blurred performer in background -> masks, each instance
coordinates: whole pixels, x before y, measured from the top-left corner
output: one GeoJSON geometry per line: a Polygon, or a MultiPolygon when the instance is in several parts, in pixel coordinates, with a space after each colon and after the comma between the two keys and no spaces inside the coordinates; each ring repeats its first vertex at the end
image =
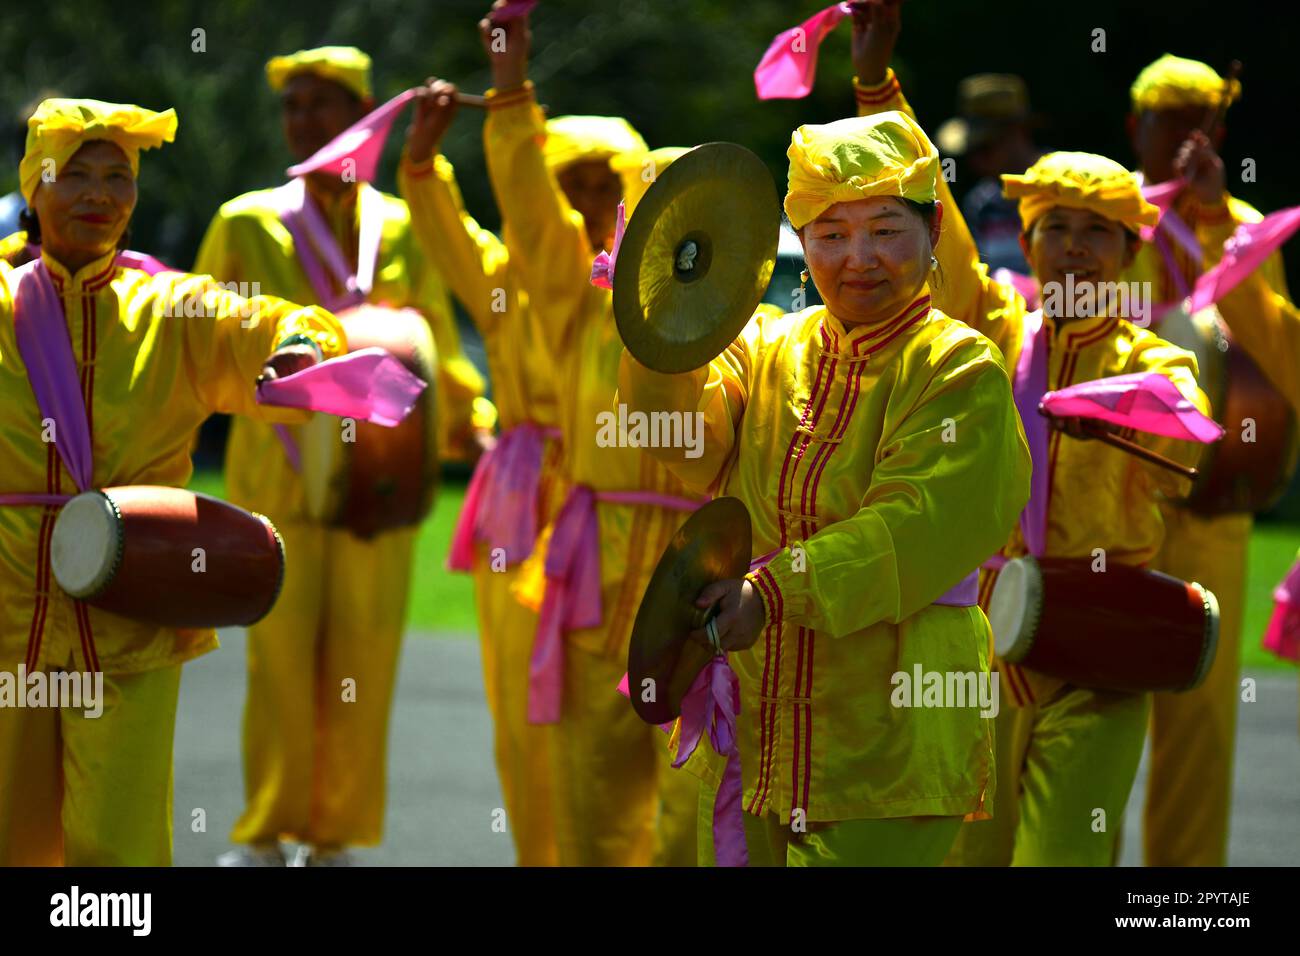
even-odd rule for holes
{"type": "Polygon", "coordinates": [[[992,273],[1003,268],[1024,276],[1030,270],[1019,243],[1021,222],[1014,202],[1004,198],[1000,176],[1022,173],[1043,154],[1032,139],[1036,118],[1031,114],[1026,84],[1020,76],[1009,74],[979,74],[964,78],[958,85],[958,116],[941,123],[934,139],[942,154],[963,159],[967,169],[978,179],[963,198],[962,211],[980,254],[992,273]]]}
{"type": "Polygon", "coordinates": [[[530,38],[527,15],[502,23],[479,23],[494,75],[484,136],[489,172],[505,226],[505,244],[534,318],[552,349],[568,495],[519,575],[519,597],[540,612],[529,694],[529,720],[556,725],[552,748],[555,821],[560,865],[694,865],[697,781],[670,769],[666,736],[642,722],[615,689],[625,671],[631,630],[641,597],[663,549],[688,513],[704,501],[686,494],[681,483],[643,451],[599,441],[601,415],[612,410],[622,347],[615,325],[610,292],[590,284],[593,255],[612,246],[622,186],[610,158],[647,150],[641,137],[624,119],[574,116],[545,120],[526,75],[530,38]],[[578,570],[589,560],[599,562],[599,587],[581,591],[578,570]]]}
{"type": "MultiPolygon", "coordinates": [[[[385,799],[387,725],[409,595],[415,528],[387,531],[366,541],[346,530],[324,528],[308,517],[293,433],[237,419],[232,425],[226,459],[227,494],[234,503],[265,513],[277,523],[291,558],[282,596],[273,612],[248,631],[248,688],[243,733],[246,806],[231,835],[240,848],[221,857],[227,865],[284,865],[280,841],[303,843],[297,862],[304,865],[347,865],[347,847],[374,845],[381,841],[385,799]],[[355,680],[355,700],[343,699],[342,684],[355,680]]],[[[494,411],[482,396],[484,381],[461,352],[449,300],[439,275],[426,264],[412,230],[406,203],[362,183],[324,172],[235,198],[221,207],[202,242],[195,268],[222,281],[256,283],[260,290],[343,309],[363,298],[347,288],[373,255],[373,285],[363,299],[376,304],[418,310],[430,323],[438,351],[437,387],[443,458],[472,458],[478,437],[492,427],[494,411]],[[311,217],[325,224],[314,238],[289,225],[311,217]],[[329,263],[339,263],[345,274],[336,275],[329,263]]],[[[326,47],[274,58],[266,65],[270,87],[280,94],[285,136],[294,159],[304,160],[366,114],[372,103],[370,58],[355,48],[326,47]]]]}
{"type": "MultiPolygon", "coordinates": [[[[1152,750],[1144,819],[1144,861],[1151,866],[1213,866],[1226,865],[1239,682],[1240,646],[1252,514],[1244,513],[1204,514],[1170,503],[1163,510],[1168,532],[1162,552],[1151,565],[1178,578],[1198,581],[1217,595],[1221,616],[1218,655],[1204,684],[1190,692],[1156,694],[1152,717],[1152,750]]],[[[1156,303],[1178,303],[1189,293],[1197,277],[1221,258],[1224,243],[1240,223],[1260,221],[1260,212],[1226,192],[1223,165],[1217,154],[1226,131],[1214,118],[1241,94],[1239,82],[1222,78],[1205,63],[1166,54],[1143,70],[1133,84],[1128,128],[1144,184],[1151,186],[1181,176],[1191,181],[1163,218],[1152,242],[1141,249],[1124,279],[1149,283],[1156,303]]],[[[1295,371],[1295,354],[1283,345],[1296,339],[1299,319],[1289,298],[1280,252],[1272,254],[1258,271],[1258,280],[1220,300],[1217,307],[1237,343],[1292,406],[1300,405],[1300,384],[1295,371]]],[[[1224,442],[1235,441],[1242,423],[1223,422],[1230,431],[1224,442]]],[[[1283,436],[1260,433],[1258,442],[1276,444],[1283,436]]]]}
{"type": "Polygon", "coordinates": [[[181,664],[217,647],[212,629],[177,630],[110,614],[68,596],[51,578],[51,535],[61,502],[84,489],[137,484],[185,487],[191,473],[190,444],[201,422],[213,412],[237,413],[271,421],[302,422],[308,414],[255,403],[257,374],[286,374],[346,350],[341,328],[327,312],[266,297],[247,300],[218,288],[210,278],[168,272],[152,275],[119,262],[119,247],[136,204],[139,152],[174,139],[176,114],[90,100],[44,100],[32,117],[20,171],[28,238],[40,247],[39,259],[17,271],[0,264],[0,595],[0,668],[9,673],[102,675],[101,714],[61,706],[0,707],[0,865],[170,865],[172,845],[172,746],[181,664]],[[76,414],[47,407],[52,398],[36,398],[41,368],[57,368],[57,339],[68,352],[70,380],[47,382],[45,395],[68,394],[76,414]],[[29,284],[47,285],[53,309],[42,313],[29,284]],[[67,463],[88,460],[90,477],[86,488],[67,463]],[[55,329],[52,340],[32,324],[55,329]],[[23,288],[20,313],[14,303],[23,288]]]}
{"type": "Polygon", "coordinates": [[[512,593],[521,563],[531,554],[539,532],[554,519],[566,492],[563,474],[557,374],[554,364],[553,342],[536,320],[508,245],[476,222],[466,211],[451,163],[439,149],[455,114],[457,89],[451,84],[436,80],[419,99],[400,170],[401,193],[410,206],[412,228],[430,262],[446,280],[482,334],[501,429],[496,446],[479,460],[452,545],[451,568],[473,573],[487,702],[494,722],[494,753],[518,865],[549,866],[557,863],[551,780],[551,726],[529,724],[527,717],[529,663],[538,624],[537,612],[522,605],[512,593]]]}

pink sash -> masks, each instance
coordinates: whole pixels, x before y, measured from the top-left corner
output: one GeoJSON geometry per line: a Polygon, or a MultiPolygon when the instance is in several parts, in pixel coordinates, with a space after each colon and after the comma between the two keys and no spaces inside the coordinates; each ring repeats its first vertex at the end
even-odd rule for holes
{"type": "Polygon", "coordinates": [[[354,268],[350,266],[320,211],[308,195],[303,179],[295,179],[274,191],[281,221],[293,237],[296,254],[321,306],[334,313],[364,302],[372,290],[383,225],[383,198],[372,188],[360,189],[358,199],[361,208],[358,241],[358,259],[354,268]]]}
{"type": "Polygon", "coordinates": [[[560,439],[560,430],[526,422],[503,431],[494,447],[480,457],[468,487],[453,536],[446,567],[453,571],[469,572],[473,568],[476,543],[486,543],[490,549],[503,548],[508,567],[515,566],[531,554],[538,531],[536,519],[541,470],[546,439],[560,439]]]}
{"type": "Polygon", "coordinates": [[[528,706],[528,721],[533,724],[554,724],[560,720],[563,691],[563,636],[565,632],[600,626],[603,619],[601,588],[599,529],[596,506],[598,501],[632,505],[647,505],[685,512],[696,511],[706,500],[685,499],[653,492],[596,492],[586,485],[574,485],[554,522],[545,562],[546,584],[530,666],[528,706]]]}
{"type": "Polygon", "coordinates": [[[1263,647],[1278,656],[1291,661],[1300,662],[1300,560],[1299,558],[1273,593],[1275,607],[1262,642],[1263,647]]]}
{"type": "Polygon", "coordinates": [[[1013,384],[1014,400],[1024,428],[1031,455],[1032,468],[1030,497],[1020,517],[1021,530],[1029,553],[1040,557],[1044,552],[1049,488],[1048,481],[1048,422],[1038,411],[1038,406],[1048,387],[1048,367],[1047,328],[1043,313],[1039,310],[1026,315],[1021,352],[1019,356],[1013,384]]]}
{"type": "MultiPolygon", "coordinates": [[[[14,271],[15,300],[14,319],[17,345],[42,416],[54,422],[56,449],[80,492],[92,487],[93,470],[91,440],[86,412],[79,385],[79,377],[60,296],[54,287],[43,261],[38,258],[14,271]]],[[[0,505],[62,505],[71,495],[11,493],[0,495],[0,505]]]]}

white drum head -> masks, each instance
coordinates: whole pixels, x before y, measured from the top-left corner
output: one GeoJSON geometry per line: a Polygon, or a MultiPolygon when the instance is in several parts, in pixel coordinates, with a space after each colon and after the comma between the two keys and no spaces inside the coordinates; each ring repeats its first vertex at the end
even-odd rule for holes
{"type": "Polygon", "coordinates": [[[994,637],[994,652],[1001,659],[1014,664],[1026,656],[1033,642],[1041,615],[1042,599],[1042,576],[1037,563],[1031,556],[1010,560],[998,575],[990,601],[988,614],[994,637]]]}
{"type": "Polygon", "coordinates": [[[56,519],[51,540],[51,567],[55,578],[62,589],[74,598],[92,597],[106,587],[117,571],[124,542],[120,515],[108,496],[98,490],[76,495],[64,505],[56,519]]]}

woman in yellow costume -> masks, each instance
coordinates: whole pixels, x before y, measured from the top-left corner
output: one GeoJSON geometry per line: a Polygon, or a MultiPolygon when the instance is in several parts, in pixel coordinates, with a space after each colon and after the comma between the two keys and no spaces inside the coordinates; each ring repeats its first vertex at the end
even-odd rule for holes
{"type": "MultiPolygon", "coordinates": [[[[50,99],[32,116],[19,176],[40,245],[40,261],[24,268],[44,270],[59,295],[85,408],[93,467],[92,487],[138,484],[184,486],[191,475],[190,444],[199,424],[215,410],[289,423],[305,420],[305,413],[256,405],[253,386],[264,363],[282,374],[346,350],[341,330],[329,313],[266,297],[248,300],[217,288],[210,278],[174,273],[152,275],[117,263],[118,247],[136,203],[139,152],[174,139],[176,114],[90,100],[50,99]]],[[[36,672],[98,672],[103,674],[102,716],[66,708],[0,709],[0,865],[169,865],[171,857],[172,740],[182,663],[217,647],[214,631],[162,628],[104,612],[68,597],[50,579],[50,536],[58,506],[17,503],[21,495],[67,495],[78,490],[61,457],[65,423],[48,439],[16,333],[14,290],[26,272],[0,269],[0,452],[5,463],[0,493],[0,668],[36,672]]]]}
{"type": "MultiPolygon", "coordinates": [[[[1219,866],[1226,865],[1240,671],[1240,649],[1252,514],[1234,513],[1206,516],[1171,503],[1163,508],[1168,537],[1153,566],[1175,576],[1201,582],[1216,594],[1221,612],[1218,656],[1204,683],[1189,692],[1155,694],[1151,725],[1151,761],[1144,812],[1144,860],[1150,866],[1219,866]]],[[[1142,247],[1124,279],[1148,283],[1158,304],[1182,300],[1201,273],[1218,262],[1225,242],[1242,222],[1258,222],[1263,216],[1250,205],[1225,191],[1223,166],[1216,152],[1226,132],[1221,121],[1208,138],[1203,130],[1209,118],[1241,96],[1240,82],[1222,78],[1208,64],[1166,54],[1143,69],[1132,85],[1128,128],[1144,183],[1155,185],[1182,175],[1193,183],[1179,194],[1151,242],[1142,247]]],[[[1236,341],[1289,403],[1300,407],[1300,382],[1295,375],[1296,350],[1284,346],[1300,337],[1300,319],[1288,295],[1281,252],[1273,252],[1247,283],[1257,291],[1230,294],[1216,305],[1236,341]]],[[[1232,442],[1241,423],[1226,423],[1232,442]]],[[[1278,436],[1259,435],[1260,443],[1280,440],[1278,436]]]]}
{"type": "MultiPolygon", "coordinates": [[[[350,862],[346,847],[374,845],[381,841],[385,799],[387,728],[412,575],[414,527],[385,532],[368,540],[314,523],[308,514],[291,432],[237,419],[232,426],[225,464],[230,500],[274,519],[296,560],[290,568],[276,609],[248,631],[248,687],[243,734],[246,807],[231,836],[242,847],[221,857],[227,865],[284,865],[280,840],[302,842],[298,863],[333,866],[350,862]]],[[[420,253],[405,203],[366,184],[319,171],[276,189],[251,192],[223,204],[204,237],[195,268],[218,279],[338,310],[363,301],[422,312],[432,329],[437,347],[441,458],[470,457],[477,430],[490,429],[495,412],[482,396],[484,380],[462,354],[446,289],[420,253]],[[313,213],[324,223],[317,237],[301,228],[313,213]],[[371,263],[373,279],[368,288],[361,277],[371,263]],[[336,275],[331,260],[354,276],[336,275]]],[[[280,93],[285,137],[296,160],[304,160],[366,113],[371,103],[370,58],[352,47],[326,47],[274,58],[266,65],[270,88],[280,93]]]]}
{"type": "MultiPolygon", "coordinates": [[[[401,192],[411,208],[412,224],[425,252],[470,314],[482,334],[502,430],[494,463],[484,459],[479,468],[491,467],[475,514],[462,514],[461,527],[473,545],[473,556],[457,555],[459,540],[453,542],[453,567],[473,570],[488,702],[495,724],[495,756],[519,865],[549,865],[557,862],[551,804],[550,725],[531,725],[526,718],[529,663],[538,622],[536,613],[513,597],[519,564],[530,555],[537,533],[554,519],[564,498],[555,359],[544,329],[534,320],[506,243],[478,225],[465,210],[452,165],[438,149],[456,111],[456,86],[437,80],[421,98],[400,171],[401,192]],[[524,488],[531,514],[521,514],[513,500],[524,488]]],[[[621,152],[609,158],[610,167],[622,177],[624,201],[628,216],[657,173],[684,151],[675,147],[646,152],[621,152]]],[[[571,204],[584,202],[576,190],[565,193],[571,204]]],[[[601,149],[589,154],[598,161],[601,149]]]]}
{"type": "Polygon", "coordinates": [[[621,344],[614,324],[610,292],[589,284],[593,255],[611,244],[622,189],[610,157],[645,153],[645,143],[624,119],[565,116],[545,121],[527,81],[528,22],[525,16],[502,24],[480,24],[494,71],[484,135],[489,172],[502,217],[510,268],[527,299],[532,318],[550,349],[553,385],[564,446],[562,469],[569,491],[521,572],[516,592],[540,617],[533,648],[527,716],[534,723],[552,724],[552,794],[560,865],[693,865],[695,858],[695,780],[670,770],[665,735],[641,723],[615,689],[624,673],[631,628],[644,588],[667,541],[702,498],[686,495],[680,483],[643,451],[601,441],[599,421],[613,406],[621,344]],[[598,582],[579,596],[573,566],[573,535],[590,520],[598,524],[598,582]],[[599,599],[596,615],[575,615],[574,598],[599,599]]]}
{"type": "Polygon", "coordinates": [[[786,212],[802,243],[810,275],[826,305],[778,317],[760,313],[710,365],[682,375],[660,375],[623,354],[620,396],[642,412],[699,410],[705,419],[704,455],[692,462],[662,458],[692,490],[739,497],[751,511],[755,551],[767,560],[743,579],[715,583],[699,595],[700,606],[721,600],[717,629],[741,681],[738,734],[751,865],[937,865],[944,859],[965,815],[985,810],[992,795],[992,725],[978,705],[919,708],[898,686],[916,673],[967,674],[988,688],[990,627],[976,603],[975,568],[1002,544],[1028,494],[1029,458],[1002,361],[992,342],[932,308],[929,287],[944,209],[936,203],[937,152],[920,128],[903,113],[884,114],[797,129],[792,138],[786,212]]]}
{"type": "MultiPolygon", "coordinates": [[[[1027,348],[1040,352],[1047,391],[1098,378],[1141,372],[1164,373],[1204,412],[1209,404],[1197,386],[1195,358],[1108,310],[1077,309],[1059,290],[1117,282],[1140,248],[1139,227],[1155,223],[1158,210],[1143,199],[1137,179],[1116,162],[1094,154],[1057,152],[1044,156],[1023,175],[1003,177],[1006,196],[1019,199],[1024,253],[1044,293],[1045,310],[1029,314],[1018,293],[990,279],[960,214],[954,206],[939,255],[943,279],[938,297],[951,312],[999,343],[1010,369],[1017,369],[1027,348]]],[[[969,822],[953,851],[951,862],[973,865],[1107,865],[1112,862],[1119,827],[1141,754],[1151,695],[1091,691],[999,660],[1005,702],[997,721],[998,787],[992,821],[969,822]]],[[[1100,548],[1106,562],[1147,567],[1159,551],[1165,533],[1160,496],[1186,494],[1187,480],[1100,442],[1074,440],[1055,430],[1044,446],[1044,462],[1035,458],[1034,492],[1020,525],[981,578],[980,601],[986,607],[1002,561],[1024,555],[1095,559],[1100,548]]],[[[860,113],[894,109],[912,113],[888,64],[900,26],[897,3],[883,3],[854,20],[855,87],[860,113]]],[[[1188,442],[1143,439],[1169,457],[1193,465],[1200,450],[1188,442]]],[[[1017,394],[1023,408],[1036,408],[1038,398],[1017,394]]],[[[941,181],[938,193],[947,206],[951,194],[941,181]]]]}

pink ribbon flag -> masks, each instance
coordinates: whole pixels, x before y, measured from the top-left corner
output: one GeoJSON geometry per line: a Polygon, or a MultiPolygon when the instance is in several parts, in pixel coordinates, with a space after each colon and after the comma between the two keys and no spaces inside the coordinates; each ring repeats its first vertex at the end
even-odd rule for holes
{"type": "Polygon", "coordinates": [[[426,383],[384,349],[375,347],[360,350],[341,357],[327,360],[290,375],[260,383],[257,390],[257,402],[268,405],[299,408],[367,421],[374,424],[390,427],[400,424],[409,414],[426,383]]]}
{"type": "Polygon", "coordinates": [[[1190,298],[1189,312],[1195,312],[1217,302],[1243,281],[1277,249],[1300,228],[1300,206],[1293,206],[1270,214],[1257,223],[1242,223],[1224,246],[1222,258],[1216,265],[1197,279],[1190,298]]]}
{"type": "Polygon", "coordinates": [[[626,220],[625,203],[620,201],[617,213],[616,228],[612,252],[601,251],[593,261],[590,279],[591,285],[612,291],[617,257],[625,230],[626,220]]]}
{"type": "Polygon", "coordinates": [[[340,174],[350,173],[357,181],[372,181],[387,138],[398,113],[417,93],[417,87],[402,92],[371,112],[337,136],[306,160],[288,168],[287,173],[292,178],[319,171],[340,174]]]}
{"type": "Polygon", "coordinates": [[[1152,434],[1209,444],[1220,439],[1225,433],[1221,426],[1201,413],[1166,375],[1152,372],[1121,375],[1081,383],[1045,394],[1040,407],[1054,418],[1078,417],[1098,420],[1152,434]]]}
{"type": "Polygon", "coordinates": [[[811,91],[815,78],[818,53],[821,43],[838,24],[852,12],[852,3],[840,2],[822,10],[799,25],[776,35],[753,74],[759,100],[786,98],[793,99],[806,97],[811,91]]]}
{"type": "Polygon", "coordinates": [[[1300,663],[1300,555],[1296,562],[1274,592],[1275,607],[1264,636],[1262,646],[1279,657],[1300,663]]]}

